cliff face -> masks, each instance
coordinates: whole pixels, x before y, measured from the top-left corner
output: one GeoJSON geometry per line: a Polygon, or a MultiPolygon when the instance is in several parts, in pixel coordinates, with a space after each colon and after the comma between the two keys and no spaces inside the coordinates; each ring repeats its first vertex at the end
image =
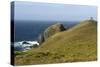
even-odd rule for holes
{"type": "Polygon", "coordinates": [[[40,44],[47,40],[48,38],[56,33],[60,32],[65,30],[64,26],[62,24],[58,23],[53,25],[52,25],[45,30],[39,37],[39,42],[40,44]]]}

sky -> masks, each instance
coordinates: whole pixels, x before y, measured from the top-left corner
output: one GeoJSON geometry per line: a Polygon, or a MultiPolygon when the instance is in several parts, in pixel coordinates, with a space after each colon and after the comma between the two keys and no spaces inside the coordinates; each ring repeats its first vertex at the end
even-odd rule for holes
{"type": "Polygon", "coordinates": [[[94,17],[92,18],[97,19],[97,7],[95,6],[77,5],[74,5],[62,4],[46,3],[29,2],[21,1],[15,1],[14,8],[15,9],[14,14],[14,18],[15,20],[30,21],[28,20],[37,21],[80,21],[85,19],[89,19],[90,17],[94,17]]]}

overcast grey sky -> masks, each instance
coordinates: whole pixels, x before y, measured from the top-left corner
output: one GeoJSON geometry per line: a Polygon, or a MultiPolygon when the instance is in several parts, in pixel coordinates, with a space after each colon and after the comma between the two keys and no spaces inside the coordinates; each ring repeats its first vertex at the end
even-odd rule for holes
{"type": "Polygon", "coordinates": [[[20,1],[16,1],[15,4],[15,20],[26,20],[41,21],[78,21],[82,20],[87,19],[90,17],[94,17],[95,20],[97,17],[96,13],[97,11],[97,7],[95,6],[89,6],[75,5],[60,4],[43,3],[26,2],[20,1]]]}

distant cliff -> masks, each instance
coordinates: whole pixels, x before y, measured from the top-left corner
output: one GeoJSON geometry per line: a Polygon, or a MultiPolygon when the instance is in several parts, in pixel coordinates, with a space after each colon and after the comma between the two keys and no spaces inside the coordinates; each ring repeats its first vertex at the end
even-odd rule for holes
{"type": "Polygon", "coordinates": [[[50,26],[39,36],[39,40],[38,40],[40,44],[47,40],[48,38],[56,33],[66,30],[65,29],[63,25],[64,24],[57,23],[55,24],[50,26]]]}

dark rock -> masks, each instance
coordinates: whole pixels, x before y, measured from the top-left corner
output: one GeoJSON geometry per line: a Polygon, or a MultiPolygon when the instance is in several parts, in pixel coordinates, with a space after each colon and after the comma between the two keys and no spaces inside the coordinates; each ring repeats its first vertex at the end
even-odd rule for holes
{"type": "Polygon", "coordinates": [[[21,44],[31,44],[25,41],[21,44]]]}

